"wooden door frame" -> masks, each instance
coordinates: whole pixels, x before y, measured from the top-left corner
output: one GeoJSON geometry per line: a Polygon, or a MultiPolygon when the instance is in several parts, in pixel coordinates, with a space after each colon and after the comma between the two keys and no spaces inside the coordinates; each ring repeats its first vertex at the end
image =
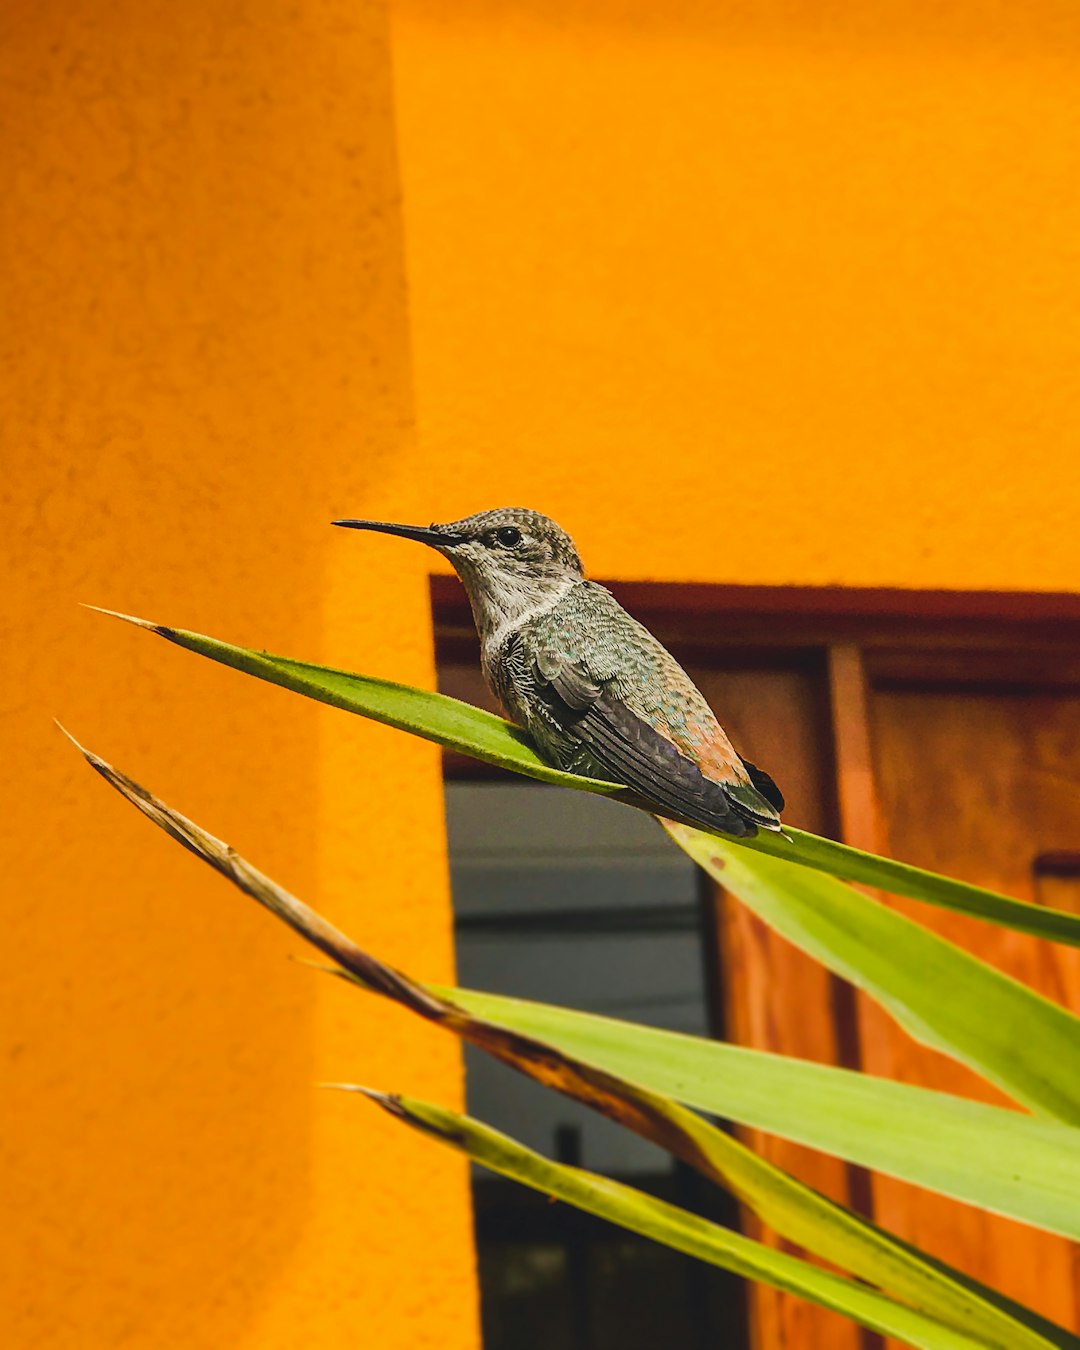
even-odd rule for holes
{"type": "MultiPolygon", "coordinates": [[[[1056,592],[983,592],[825,587],[770,587],[646,581],[604,582],[621,603],[685,661],[755,664],[761,660],[824,663],[831,711],[841,838],[856,847],[879,852],[885,844],[873,777],[870,702],[872,688],[918,684],[924,687],[1080,688],[1080,594],[1056,592]]],[[[475,668],[475,700],[487,700],[479,670],[478,643],[466,595],[456,577],[441,574],[430,577],[437,663],[475,668]]],[[[447,770],[461,776],[485,776],[485,767],[452,756],[447,770]]]]}
{"type": "MultiPolygon", "coordinates": [[[[812,668],[827,692],[836,799],[835,829],[844,842],[872,852],[888,852],[874,765],[872,699],[877,689],[1080,690],[1080,595],[1057,593],[923,591],[803,587],[777,588],[648,582],[607,583],[615,597],[688,665],[754,668],[758,665],[812,668]]],[[[456,577],[434,576],[431,582],[437,662],[469,671],[468,686],[454,691],[475,702],[489,702],[479,672],[478,645],[468,604],[456,577]]],[[[765,1334],[809,1334],[813,1343],[868,1349],[881,1345],[880,1337],[846,1330],[841,1341],[828,1339],[839,1334],[827,1320],[811,1331],[805,1313],[781,1296],[752,1301],[754,1344],[764,1347],[765,1334]]],[[[841,1060],[854,1068],[861,1062],[859,1012],[853,987],[834,981],[833,1017],[841,1060]]],[[[847,1172],[847,1201],[867,1213],[872,1208],[869,1177],[854,1167],[847,1172]]],[[[486,776],[491,772],[460,757],[447,757],[447,772],[455,776],[486,776]]],[[[722,941],[718,937],[711,960],[719,967],[723,961],[722,941]]],[[[1054,860],[1074,875],[1075,856],[1054,860]]]]}

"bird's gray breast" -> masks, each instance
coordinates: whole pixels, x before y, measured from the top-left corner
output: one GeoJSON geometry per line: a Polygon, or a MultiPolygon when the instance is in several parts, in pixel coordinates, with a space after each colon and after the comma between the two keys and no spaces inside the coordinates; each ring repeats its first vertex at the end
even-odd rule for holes
{"type": "Polygon", "coordinates": [[[528,732],[544,755],[563,768],[569,768],[576,742],[554,720],[541,697],[536,661],[537,649],[533,636],[523,626],[507,635],[484,663],[485,672],[490,686],[509,717],[528,732]]]}
{"type": "Polygon", "coordinates": [[[551,670],[556,667],[580,667],[586,680],[598,687],[617,679],[626,639],[620,624],[634,624],[606,590],[591,583],[581,581],[549,609],[531,616],[483,652],[483,667],[488,683],[511,719],[527,730],[544,756],[559,767],[591,777],[611,778],[569,727],[552,712],[549,684],[551,670]]]}

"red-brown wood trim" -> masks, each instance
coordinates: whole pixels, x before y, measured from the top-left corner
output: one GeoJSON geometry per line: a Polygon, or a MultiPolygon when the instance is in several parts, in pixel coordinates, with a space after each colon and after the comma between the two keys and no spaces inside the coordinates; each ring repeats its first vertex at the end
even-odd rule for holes
{"type": "MultiPolygon", "coordinates": [[[[927,620],[991,620],[1041,624],[1052,619],[1080,625],[1080,594],[1071,592],[975,591],[825,586],[753,586],[671,581],[601,581],[625,607],[635,613],[768,615],[775,616],[844,616],[867,620],[887,618],[927,620]]],[[[433,604],[448,616],[455,610],[467,617],[469,608],[461,585],[455,576],[440,573],[430,575],[433,604]]]]}
{"type": "Polygon", "coordinates": [[[844,842],[862,850],[879,853],[885,849],[885,832],[874,776],[869,683],[861,649],[855,644],[836,644],[828,648],[827,661],[841,835],[844,842]]]}
{"type": "MultiPolygon", "coordinates": [[[[832,724],[840,836],[846,843],[870,852],[884,852],[885,832],[874,776],[869,680],[862,650],[857,644],[830,645],[827,654],[827,673],[832,724]]],[[[839,1055],[846,1067],[857,1069],[862,1066],[859,1002],[855,987],[837,978],[832,981],[832,1002],[839,1055]]],[[[851,1166],[848,1173],[848,1185],[854,1207],[869,1218],[873,1213],[873,1182],[867,1169],[851,1166]]],[[[863,1329],[862,1350],[877,1350],[886,1343],[880,1337],[863,1329]]]]}

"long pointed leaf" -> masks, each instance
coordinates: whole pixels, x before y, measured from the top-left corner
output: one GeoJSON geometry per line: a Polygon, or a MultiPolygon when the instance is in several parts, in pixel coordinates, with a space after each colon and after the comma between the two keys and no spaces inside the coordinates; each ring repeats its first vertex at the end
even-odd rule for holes
{"type": "Polygon", "coordinates": [[[939,1092],[819,1064],[546,1005],[474,991],[424,986],[489,1022],[534,1037],[649,1090],[703,1110],[805,1145],[1080,1241],[1080,1129],[939,1092]]]}
{"type": "MultiPolygon", "coordinates": [[[[614,785],[561,772],[544,763],[522,730],[485,711],[440,694],[233,645],[197,633],[103,610],[212,660],[316,700],[408,732],[483,761],[542,781],[605,795],[641,806],[626,790],[614,785]]],[[[738,841],[737,845],[786,859],[812,869],[1062,943],[1080,946],[1080,915],[1024,902],[792,828],[781,835],[763,831],[754,839],[738,841]]]]}
{"type": "Polygon", "coordinates": [[[752,1240],[624,1184],[575,1167],[554,1163],[506,1136],[470,1118],[416,1099],[359,1090],[400,1120],[454,1148],[493,1171],[686,1254],[749,1279],[760,1281],[839,1313],[883,1335],[896,1337],[921,1350],[975,1350],[988,1342],[953,1329],[864,1286],[752,1240]]]}
{"type": "MultiPolygon", "coordinates": [[[[965,1330],[976,1328],[989,1344],[1008,1346],[1050,1344],[1075,1348],[1075,1338],[1021,1308],[986,1291],[831,1202],[763,1160],[698,1117],[640,1085],[651,1062],[656,1034],[669,1039],[660,1058],[675,1063],[688,1043],[711,1051],[730,1052],[733,1048],[518,1001],[421,985],[379,962],[229,848],[94,755],[83,751],[92,767],[148,817],[327,954],[353,978],[477,1044],[514,1067],[593,1106],[673,1152],[734,1191],[778,1231],[872,1281],[888,1286],[965,1330]],[[637,1083],[613,1076],[603,1048],[604,1038],[630,1045],[639,1040],[644,1052],[637,1083]],[[592,1059],[552,1050],[561,1035],[585,1043],[592,1059]],[[538,1017],[556,1032],[552,1038],[537,1037],[528,1024],[538,1017]]],[[[862,1079],[840,1071],[745,1051],[734,1052],[747,1066],[765,1071],[766,1087],[787,1071],[817,1070],[815,1093],[862,1079]]],[[[1026,1117],[985,1108],[1010,1123],[1026,1123],[1026,1117]]],[[[804,1111],[797,1092],[789,1100],[800,1118],[804,1111]]],[[[915,1090],[878,1082],[910,1097],[915,1090]]],[[[1066,1131],[1064,1137],[1080,1141],[1080,1132],[1066,1131]]],[[[872,1101],[874,1080],[864,1082],[872,1101]]],[[[921,1094],[930,1103],[943,1094],[921,1094]]],[[[681,1081],[676,1095],[682,1096],[688,1084],[681,1081]]],[[[724,1055],[713,1067],[725,1070],[724,1055]]]]}
{"type": "Polygon", "coordinates": [[[770,926],[813,957],[875,998],[914,1038],[965,1063],[1024,1104],[1074,1125],[1080,1124],[1080,1018],[927,929],[833,877],[805,870],[785,861],[734,847],[707,833],[671,823],[667,832],[696,862],[770,926]]]}

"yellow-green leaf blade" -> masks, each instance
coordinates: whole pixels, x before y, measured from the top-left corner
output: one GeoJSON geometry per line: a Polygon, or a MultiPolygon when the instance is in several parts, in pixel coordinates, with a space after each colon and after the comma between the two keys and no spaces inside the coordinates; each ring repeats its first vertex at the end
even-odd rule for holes
{"type": "Polygon", "coordinates": [[[491,1170],[653,1240],[749,1279],[757,1280],[844,1315],[881,1334],[896,1337],[921,1350],[976,1350],[989,1342],[956,1330],[865,1286],[768,1247],[616,1181],[548,1160],[513,1140],[463,1115],[411,1098],[368,1093],[406,1123],[460,1151],[491,1170]]]}
{"type": "MultiPolygon", "coordinates": [[[[394,727],[491,764],[545,782],[614,797],[639,805],[621,787],[556,770],[543,762],[523,732],[505,720],[444,695],[238,646],[186,630],[168,627],[125,615],[115,615],[200,655],[321,702],[394,727]]],[[[1062,943],[1080,946],[1080,916],[1025,902],[791,828],[783,836],[761,831],[755,839],[738,841],[739,846],[782,857],[806,867],[1062,943]]]]}
{"type": "Polygon", "coordinates": [[[741,849],[704,832],[672,824],[667,832],[697,863],[772,928],[820,962],[873,997],[916,1039],[961,1061],[1025,1105],[1077,1126],[1080,1122],[1080,1018],[903,915],[831,876],[801,868],[781,859],[741,849]]]}
{"type": "Polygon", "coordinates": [[[1075,1240],[1080,1240],[1080,1130],[1061,1123],[869,1075],[567,1009],[475,991],[426,986],[489,1022],[528,1035],[644,1088],[698,1109],[791,1140],[1075,1240]]]}

